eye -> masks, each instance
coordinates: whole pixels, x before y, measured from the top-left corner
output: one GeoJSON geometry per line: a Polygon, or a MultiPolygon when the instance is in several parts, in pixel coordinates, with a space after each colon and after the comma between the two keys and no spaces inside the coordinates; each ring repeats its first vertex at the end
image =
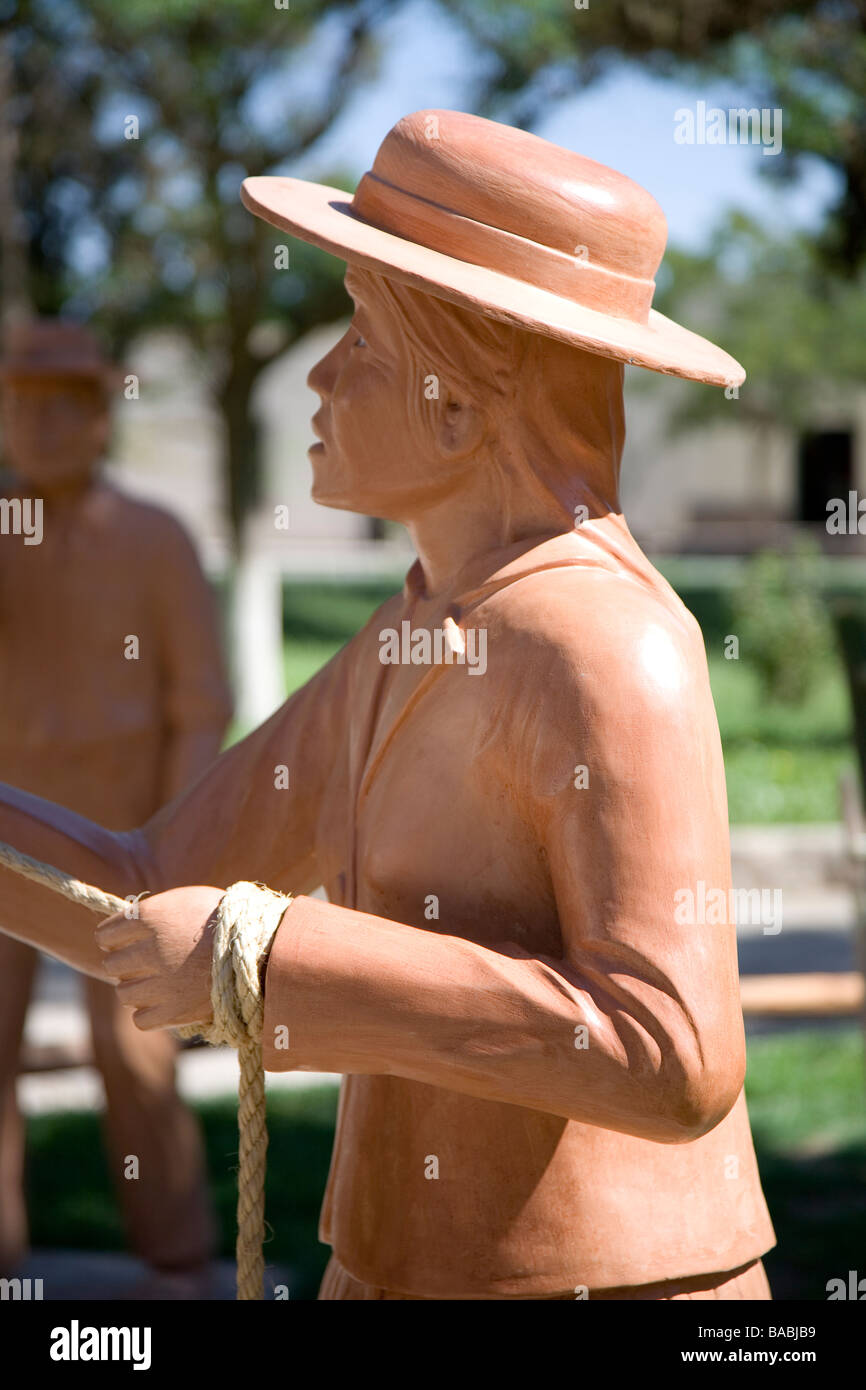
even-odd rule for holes
{"type": "Polygon", "coordinates": [[[367,346],[366,341],[363,337],[359,335],[353,343],[353,347],[363,347],[367,346]]]}

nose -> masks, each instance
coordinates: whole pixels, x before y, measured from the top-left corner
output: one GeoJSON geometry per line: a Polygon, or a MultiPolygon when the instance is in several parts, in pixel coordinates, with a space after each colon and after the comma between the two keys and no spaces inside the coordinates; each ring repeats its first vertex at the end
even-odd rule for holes
{"type": "Polygon", "coordinates": [[[351,329],[347,331],[339,340],[311,369],[307,378],[307,386],[320,396],[323,401],[329,399],[332,394],[335,381],[341,369],[348,345],[351,329]]]}

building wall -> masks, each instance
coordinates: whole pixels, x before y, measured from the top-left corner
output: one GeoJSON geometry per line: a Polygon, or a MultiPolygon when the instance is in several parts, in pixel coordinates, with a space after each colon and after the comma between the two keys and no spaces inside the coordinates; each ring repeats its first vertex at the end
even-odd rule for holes
{"type": "Polygon", "coordinates": [[[796,452],[793,437],[786,429],[769,429],[762,435],[737,420],[737,400],[730,400],[731,420],[683,432],[673,432],[669,423],[686,391],[704,389],[687,382],[662,381],[649,387],[635,381],[635,369],[629,370],[626,381],[626,443],[623,460],[621,493],[624,511],[632,530],[647,549],[673,550],[687,541],[698,515],[751,513],[755,516],[794,518],[796,506],[796,452]]]}

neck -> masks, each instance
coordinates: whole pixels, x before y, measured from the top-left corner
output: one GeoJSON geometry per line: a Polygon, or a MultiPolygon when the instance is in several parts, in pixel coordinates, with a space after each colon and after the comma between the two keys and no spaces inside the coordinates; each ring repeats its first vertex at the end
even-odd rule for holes
{"type": "Polygon", "coordinates": [[[619,510],[616,485],[588,469],[590,476],[574,476],[564,469],[561,479],[541,477],[523,460],[518,468],[500,456],[498,469],[485,468],[482,460],[475,460],[459,489],[406,521],[424,576],[426,594],[431,598],[446,592],[464,568],[494,551],[536,538],[538,542],[574,530],[578,507],[585,508],[581,516],[597,520],[619,510]]]}
{"type": "Polygon", "coordinates": [[[432,598],[447,592],[460,572],[475,560],[480,560],[487,554],[517,541],[525,535],[550,534],[550,528],[543,528],[541,533],[531,529],[523,533],[520,528],[510,527],[505,535],[496,517],[486,511],[444,501],[407,524],[424,576],[424,585],[427,596],[432,598]]]}
{"type": "Polygon", "coordinates": [[[23,478],[20,474],[13,475],[18,489],[27,496],[40,497],[49,512],[60,513],[74,508],[92,489],[96,481],[95,474],[90,473],[61,481],[53,481],[49,484],[43,484],[35,480],[23,478]]]}

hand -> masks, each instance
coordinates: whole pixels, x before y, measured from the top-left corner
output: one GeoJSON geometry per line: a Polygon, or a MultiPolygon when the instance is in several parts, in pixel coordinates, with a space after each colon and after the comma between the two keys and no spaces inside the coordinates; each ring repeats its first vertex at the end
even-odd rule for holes
{"type": "Polygon", "coordinates": [[[117,982],[117,995],[122,1003],[134,1009],[133,1022],[143,1031],[195,1023],[206,1025],[214,1021],[210,997],[213,929],[216,910],[224,890],[206,886],[190,886],[167,891],[138,901],[138,917],[129,920],[120,912],[102,922],[95,930],[97,945],[105,954],[105,972],[117,982]]]}

